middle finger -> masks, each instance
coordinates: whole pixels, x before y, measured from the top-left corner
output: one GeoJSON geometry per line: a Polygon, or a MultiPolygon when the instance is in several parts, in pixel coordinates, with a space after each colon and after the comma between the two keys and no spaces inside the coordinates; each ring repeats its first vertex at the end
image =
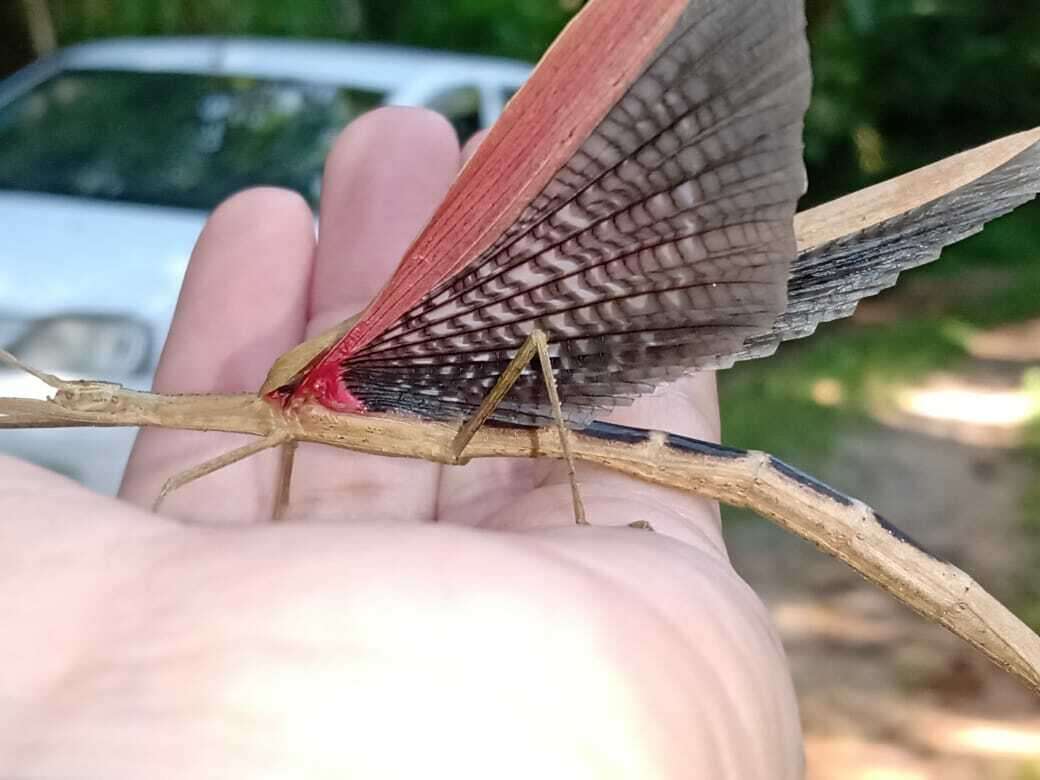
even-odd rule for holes
{"type": "MultiPolygon", "coordinates": [[[[389,108],[374,111],[351,124],[336,143],[327,162],[323,184],[318,251],[311,291],[308,336],[314,335],[360,311],[383,285],[444,196],[459,170],[459,146],[449,122],[435,113],[418,109],[389,108]]],[[[296,462],[291,506],[293,513],[307,518],[352,517],[431,520],[437,488],[438,466],[420,461],[341,452],[325,446],[301,445],[296,462]],[[349,508],[342,502],[349,496],[349,508]]]]}

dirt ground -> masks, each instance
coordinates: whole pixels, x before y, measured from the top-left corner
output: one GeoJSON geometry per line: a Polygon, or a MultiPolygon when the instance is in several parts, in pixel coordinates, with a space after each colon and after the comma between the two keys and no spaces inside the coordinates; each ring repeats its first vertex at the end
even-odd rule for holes
{"type": "MultiPolygon", "coordinates": [[[[1026,690],[959,639],[916,616],[843,565],[764,521],[732,523],[729,545],[735,566],[769,604],[782,635],[800,697],[810,780],[968,780],[1034,780],[1040,777],[1040,705],[1026,690]]],[[[1023,534],[1023,493],[1038,474],[1021,453],[1007,446],[1014,433],[1005,422],[945,423],[890,409],[886,424],[841,443],[819,475],[832,485],[867,502],[930,549],[964,569],[999,599],[1013,598],[1031,559],[1023,534]]],[[[1028,367],[1020,365],[994,371],[990,355],[969,366],[959,380],[970,387],[1011,385],[1028,367]]],[[[958,377],[942,376],[934,380],[947,386],[958,377]]]]}

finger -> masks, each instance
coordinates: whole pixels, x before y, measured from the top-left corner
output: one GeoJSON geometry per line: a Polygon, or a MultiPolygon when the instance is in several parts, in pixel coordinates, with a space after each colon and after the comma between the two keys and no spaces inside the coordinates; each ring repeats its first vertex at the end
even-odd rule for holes
{"type": "MultiPolygon", "coordinates": [[[[301,197],[288,191],[266,188],[242,191],[218,207],[203,230],[186,273],[172,326],[156,373],[155,388],[157,392],[200,393],[256,392],[273,360],[302,339],[315,242],[313,214],[301,197]]],[[[251,520],[269,516],[275,461],[266,453],[195,482],[169,496],[163,512],[200,520],[234,519],[251,520]]],[[[150,505],[167,477],[244,443],[251,438],[224,434],[144,429],[137,439],[125,475],[120,495],[141,505],[150,505]]]]}
{"type": "Polygon", "coordinates": [[[407,249],[437,208],[458,172],[459,148],[453,128],[441,115],[422,109],[392,107],[374,111],[353,122],[335,143],[326,164],[321,201],[320,237],[311,291],[310,333],[318,332],[354,314],[368,304],[385,283],[407,249]]]}
{"type": "MultiPolygon", "coordinates": [[[[378,292],[444,196],[458,172],[460,150],[451,124],[435,113],[417,109],[389,108],[373,112],[353,123],[339,138],[327,162],[322,197],[319,245],[311,295],[310,333],[315,333],[358,312],[378,292]]],[[[291,501],[294,517],[396,517],[416,520],[430,519],[437,485],[437,467],[423,462],[332,451],[326,447],[302,445],[297,456],[291,501]]]]}

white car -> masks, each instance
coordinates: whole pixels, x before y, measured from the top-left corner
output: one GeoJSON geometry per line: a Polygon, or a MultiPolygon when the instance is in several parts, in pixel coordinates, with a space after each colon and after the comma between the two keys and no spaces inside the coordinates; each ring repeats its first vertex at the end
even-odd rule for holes
{"type": "MultiPolygon", "coordinates": [[[[462,138],[490,125],[530,72],[530,65],[513,61],[373,45],[216,38],[112,40],[71,47],[31,65],[0,83],[0,344],[33,366],[71,378],[101,378],[140,388],[149,388],[191,250],[208,213],[225,197],[247,185],[274,184],[298,190],[316,206],[323,160],[333,139],[352,118],[379,105],[427,106],[447,115],[462,138]]],[[[0,449],[69,474],[102,493],[116,491],[135,432],[131,429],[0,430],[0,449]]],[[[13,370],[0,367],[0,396],[44,396],[46,388],[13,370]]]]}

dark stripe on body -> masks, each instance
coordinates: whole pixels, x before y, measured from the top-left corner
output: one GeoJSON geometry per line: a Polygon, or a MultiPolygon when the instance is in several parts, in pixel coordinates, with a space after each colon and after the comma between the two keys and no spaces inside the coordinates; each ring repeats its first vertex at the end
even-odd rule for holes
{"type": "MultiPolygon", "coordinates": [[[[853,499],[794,467],[787,464],[770,455],[770,463],[777,471],[820,494],[832,499],[844,506],[853,506],[853,499]]],[[[878,525],[900,542],[907,544],[934,559],[940,561],[944,559],[927,549],[903,531],[890,522],[877,512],[871,509],[874,518],[878,525]]]]}
{"type": "Polygon", "coordinates": [[[630,444],[636,444],[648,441],[651,432],[646,429],[609,423],[601,421],[594,421],[589,425],[578,432],[593,438],[617,441],[630,444]]]}
{"type": "Polygon", "coordinates": [[[770,465],[780,473],[817,493],[833,500],[844,506],[852,506],[853,500],[849,497],[796,468],[770,455],[770,465]]]}
{"type": "MultiPolygon", "coordinates": [[[[665,433],[665,446],[686,453],[721,458],[738,459],[749,455],[746,450],[721,445],[671,433],[665,433]]],[[[653,430],[621,425],[600,421],[595,421],[577,432],[583,435],[598,439],[628,444],[639,444],[649,441],[653,430]]],[[[855,505],[853,499],[798,469],[770,455],[769,460],[771,468],[816,493],[847,507],[855,505]]],[[[875,511],[870,510],[876,523],[897,540],[910,546],[938,561],[944,561],[941,557],[930,551],[875,511]]]]}
{"type": "Polygon", "coordinates": [[[668,433],[666,439],[666,445],[672,448],[684,452],[733,459],[742,458],[748,454],[746,450],[726,446],[689,437],[668,433]]]}
{"type": "MultiPolygon", "coordinates": [[[[595,421],[577,432],[597,439],[622,442],[628,444],[636,444],[648,442],[653,431],[647,429],[610,423],[602,421],[595,421]]],[[[670,433],[664,433],[666,446],[683,452],[725,458],[741,458],[748,453],[744,450],[670,433]]]]}
{"type": "Polygon", "coordinates": [[[894,525],[874,510],[873,514],[877,523],[892,536],[899,541],[909,545],[921,552],[938,561],[943,561],[945,560],[920,544],[916,540],[894,525]]]}

